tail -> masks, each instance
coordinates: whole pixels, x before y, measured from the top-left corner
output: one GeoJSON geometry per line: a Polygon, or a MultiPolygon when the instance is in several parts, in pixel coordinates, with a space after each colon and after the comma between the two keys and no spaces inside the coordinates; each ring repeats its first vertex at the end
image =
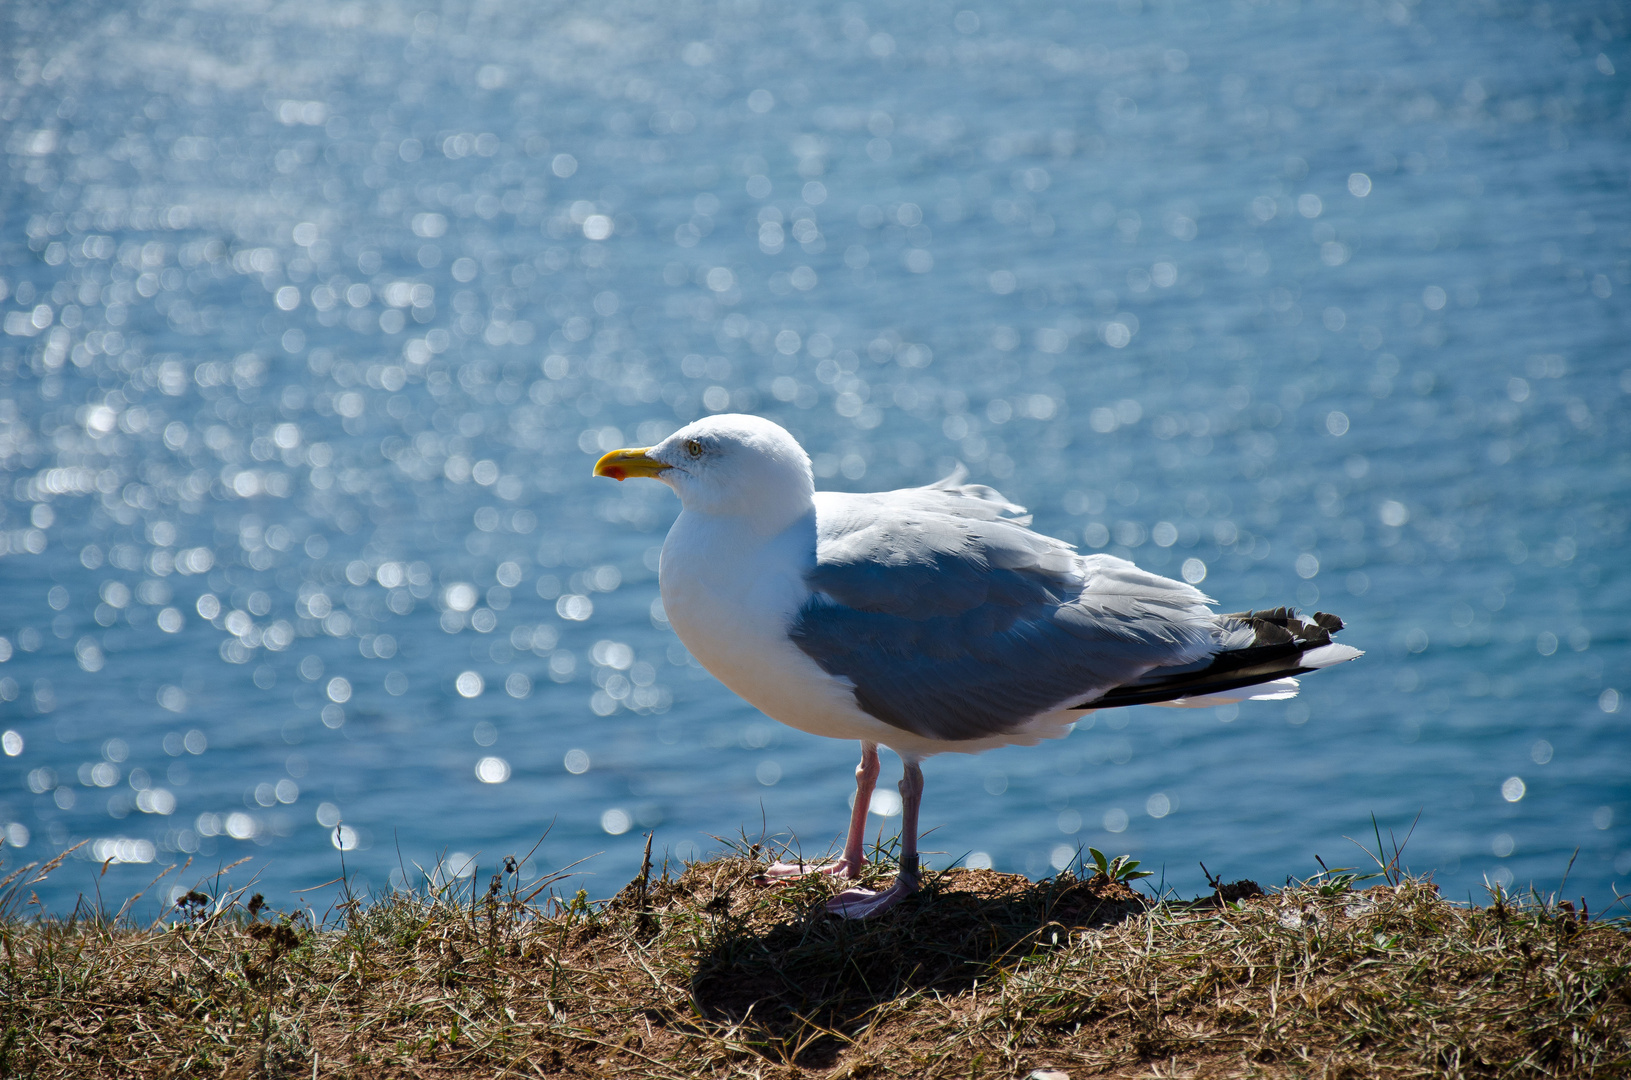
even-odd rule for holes
{"type": "Polygon", "coordinates": [[[1295,696],[1298,686],[1295,676],[1354,659],[1364,654],[1360,650],[1332,642],[1332,635],[1344,628],[1341,618],[1318,611],[1306,622],[1287,608],[1281,608],[1219,616],[1232,643],[1201,665],[1151,670],[1139,681],[1115,688],[1096,699],[1070,707],[1074,709],[1096,709],[1146,704],[1168,704],[1181,707],[1212,705],[1241,699],[1274,699],[1295,696]],[[1230,693],[1250,687],[1257,690],[1245,693],[1230,693]]]}

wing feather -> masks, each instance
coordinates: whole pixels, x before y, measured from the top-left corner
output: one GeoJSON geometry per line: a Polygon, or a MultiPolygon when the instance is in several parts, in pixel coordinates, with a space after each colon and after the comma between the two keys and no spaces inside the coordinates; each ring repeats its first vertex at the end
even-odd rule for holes
{"type": "Polygon", "coordinates": [[[1106,555],[1079,556],[1069,544],[1031,531],[1019,508],[988,487],[960,484],[955,476],[930,487],[871,495],[817,495],[817,557],[806,579],[814,594],[796,616],[790,635],[826,672],[850,680],[859,706],[888,724],[940,741],[976,739],[1017,729],[1037,715],[1104,694],[1153,670],[1203,664],[1221,649],[1227,632],[1197,590],[1106,555]]]}

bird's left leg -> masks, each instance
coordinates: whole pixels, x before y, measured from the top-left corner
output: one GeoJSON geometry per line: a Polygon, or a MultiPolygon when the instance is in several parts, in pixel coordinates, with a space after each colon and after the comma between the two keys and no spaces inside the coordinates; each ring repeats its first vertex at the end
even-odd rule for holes
{"type": "Polygon", "coordinates": [[[826,905],[829,912],[848,918],[866,918],[890,909],[920,887],[920,867],[917,842],[920,804],[924,783],[920,766],[914,758],[903,757],[903,774],[899,787],[902,799],[901,851],[897,878],[888,890],[877,892],[862,888],[852,888],[837,895],[826,905]]]}
{"type": "Polygon", "coordinates": [[[865,863],[864,850],[864,836],[867,816],[872,795],[880,769],[877,743],[862,742],[862,758],[856,769],[856,794],[843,856],[836,862],[820,865],[778,862],[767,868],[764,877],[773,880],[787,880],[817,873],[834,876],[856,877],[865,863]]]}

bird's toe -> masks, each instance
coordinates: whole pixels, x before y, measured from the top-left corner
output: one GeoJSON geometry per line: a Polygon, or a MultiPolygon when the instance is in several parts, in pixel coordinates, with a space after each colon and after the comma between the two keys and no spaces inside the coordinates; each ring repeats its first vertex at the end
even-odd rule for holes
{"type": "Polygon", "coordinates": [[[812,875],[855,877],[860,867],[852,865],[846,858],[832,862],[823,864],[777,862],[767,867],[760,877],[769,882],[793,880],[812,875]]]}
{"type": "Polygon", "coordinates": [[[840,893],[827,902],[826,909],[831,914],[850,919],[866,919],[887,911],[918,889],[917,880],[901,877],[889,889],[879,892],[862,888],[852,888],[840,893]]]}

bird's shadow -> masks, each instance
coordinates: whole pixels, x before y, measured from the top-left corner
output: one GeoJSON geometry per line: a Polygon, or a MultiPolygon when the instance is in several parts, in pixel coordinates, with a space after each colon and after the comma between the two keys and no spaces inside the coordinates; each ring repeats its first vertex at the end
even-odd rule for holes
{"type": "Polygon", "coordinates": [[[1144,911],[1150,902],[1123,884],[1100,878],[1081,882],[1067,874],[1039,882],[982,869],[928,875],[923,890],[893,910],[868,920],[846,920],[825,913],[824,902],[840,884],[819,878],[775,886],[755,884],[750,874],[719,885],[709,925],[698,935],[691,989],[696,1010],[704,1021],[729,1028],[768,1058],[804,1067],[831,1067],[854,1036],[866,1028],[879,1006],[918,991],[959,996],[1071,941],[1074,932],[1119,923],[1144,911]]]}

